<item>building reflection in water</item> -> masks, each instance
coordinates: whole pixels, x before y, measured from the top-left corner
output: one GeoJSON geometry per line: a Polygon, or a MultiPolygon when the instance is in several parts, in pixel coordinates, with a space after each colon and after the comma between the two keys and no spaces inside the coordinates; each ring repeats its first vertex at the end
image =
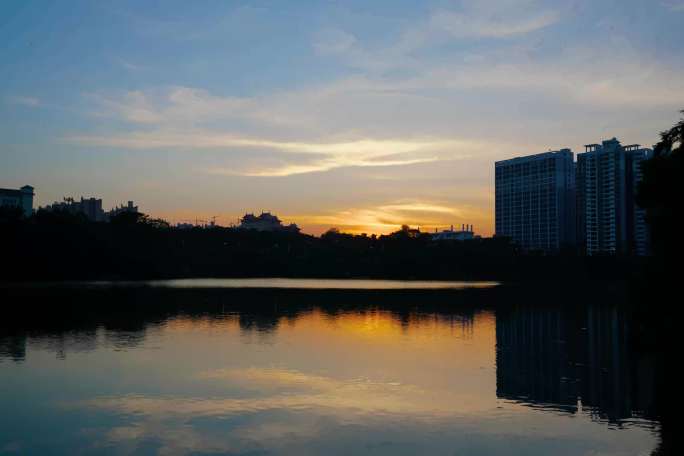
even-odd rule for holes
{"type": "Polygon", "coordinates": [[[597,420],[606,420],[617,425],[636,418],[653,418],[654,404],[654,368],[649,359],[630,351],[629,325],[624,311],[611,304],[596,304],[571,308],[566,306],[552,307],[533,305],[518,305],[511,309],[499,309],[496,314],[497,368],[497,396],[538,408],[572,414],[583,413],[597,420]]]}
{"type": "Polygon", "coordinates": [[[27,336],[25,333],[13,334],[4,334],[0,331],[0,363],[5,359],[8,359],[16,362],[20,362],[24,360],[26,356],[26,348],[27,336]]]}

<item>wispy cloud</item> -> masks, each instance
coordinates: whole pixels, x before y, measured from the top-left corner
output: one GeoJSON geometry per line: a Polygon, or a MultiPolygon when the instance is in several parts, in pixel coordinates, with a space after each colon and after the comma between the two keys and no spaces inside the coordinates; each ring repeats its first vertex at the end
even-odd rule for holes
{"type": "Polygon", "coordinates": [[[332,54],[333,55],[343,53],[349,51],[357,42],[356,37],[349,33],[339,29],[326,29],[320,31],[316,36],[313,43],[315,50],[321,54],[326,55],[332,54]]]}
{"type": "Polygon", "coordinates": [[[6,99],[7,102],[11,104],[20,105],[30,107],[37,107],[42,105],[41,100],[35,97],[25,96],[8,96],[6,99]]]}
{"type": "MultiPolygon", "coordinates": [[[[238,175],[258,177],[282,177],[327,171],[345,167],[395,167],[480,156],[500,156],[513,149],[529,147],[509,140],[505,130],[486,128],[483,115],[473,113],[489,106],[487,118],[490,123],[514,102],[534,94],[559,112],[572,112],[571,105],[614,110],[627,108],[666,107],[676,108],[683,102],[684,84],[675,67],[649,65],[634,56],[611,57],[610,71],[586,63],[600,58],[603,50],[578,49],[566,51],[557,65],[527,60],[497,62],[489,58],[467,64],[427,65],[417,74],[392,78],[354,77],[300,89],[267,93],[249,97],[219,96],[202,89],[180,86],[139,91],[89,95],[96,115],[104,119],[112,118],[131,125],[124,132],[76,133],[64,137],[66,141],[82,145],[144,150],[149,149],[221,150],[227,159],[240,153],[240,160],[197,168],[215,175],[238,175]],[[280,153],[280,160],[265,163],[260,151],[274,151],[280,153]]],[[[545,145],[543,135],[552,136],[541,124],[535,127],[528,118],[528,129],[534,129],[537,141],[543,148],[557,146],[556,140],[545,145]]]]}
{"type": "Polygon", "coordinates": [[[342,156],[316,161],[310,164],[292,165],[285,165],[278,167],[264,168],[252,171],[248,170],[240,171],[234,169],[220,168],[212,168],[206,169],[207,174],[224,175],[238,175],[254,177],[284,177],[315,172],[322,172],[344,167],[378,167],[401,166],[433,162],[439,160],[434,157],[397,160],[378,160],[372,161],[364,159],[352,159],[342,156]]]}
{"type": "Polygon", "coordinates": [[[455,12],[447,10],[438,10],[430,17],[430,27],[434,30],[443,31],[455,38],[504,38],[527,34],[547,27],[557,22],[561,18],[557,11],[543,11],[535,14],[525,15],[519,18],[513,18],[503,15],[485,11],[477,11],[469,13],[455,12]]]}
{"type": "Polygon", "coordinates": [[[141,65],[133,63],[127,60],[121,58],[117,60],[118,64],[125,69],[131,71],[138,71],[144,68],[141,65]]]}
{"type": "Polygon", "coordinates": [[[336,168],[357,166],[364,167],[398,166],[429,162],[438,160],[437,156],[423,156],[427,153],[450,151],[451,159],[468,157],[462,152],[459,156],[458,150],[469,149],[471,145],[464,141],[442,140],[429,141],[409,140],[381,140],[367,139],[327,143],[319,142],[282,141],[243,137],[206,131],[176,132],[154,131],[108,136],[70,136],[63,139],[69,142],[92,146],[117,147],[131,149],[186,148],[203,149],[269,149],[296,155],[309,154],[314,156],[307,164],[287,163],[281,166],[262,169],[210,168],[205,171],[212,174],[240,175],[266,177],[279,177],[312,172],[327,171],[336,168]]]}
{"type": "Polygon", "coordinates": [[[546,7],[538,0],[465,0],[460,3],[458,8],[434,8],[424,17],[418,17],[406,23],[405,27],[397,32],[397,36],[388,44],[374,44],[363,42],[347,31],[340,29],[325,29],[316,34],[313,43],[314,49],[323,56],[340,58],[351,66],[368,72],[381,74],[399,69],[410,70],[421,72],[426,66],[426,59],[421,54],[444,45],[461,44],[466,40],[487,39],[494,39],[502,41],[523,36],[549,27],[563,19],[561,11],[546,7]]]}
{"type": "Polygon", "coordinates": [[[684,10],[684,1],[680,0],[664,0],[662,3],[664,6],[672,11],[679,12],[683,12],[684,10]]]}
{"type": "Polygon", "coordinates": [[[354,97],[401,101],[405,97],[399,93],[386,93],[386,88],[363,81],[343,81],[333,85],[292,92],[277,93],[269,97],[235,97],[215,96],[204,90],[182,87],[146,92],[136,91],[113,95],[92,94],[88,97],[95,102],[95,115],[104,118],[114,118],[129,124],[131,128],[123,132],[67,135],[62,140],[81,145],[130,149],[220,149],[229,157],[234,153],[249,150],[270,150],[280,153],[280,163],[267,165],[259,162],[258,155],[242,156],[242,164],[228,167],[218,165],[206,168],[205,172],[216,174],[274,177],[325,171],[343,167],[380,167],[412,165],[445,159],[462,159],[491,147],[491,143],[422,132],[419,124],[411,137],[393,130],[383,132],[361,127],[347,110],[358,110],[357,115],[370,115],[381,121],[389,114],[387,103],[375,105],[366,110],[348,98],[354,97]],[[337,114],[319,116],[316,111],[335,109],[337,114]],[[345,125],[335,117],[346,118],[345,125]],[[286,129],[281,124],[289,122],[286,129]]]}

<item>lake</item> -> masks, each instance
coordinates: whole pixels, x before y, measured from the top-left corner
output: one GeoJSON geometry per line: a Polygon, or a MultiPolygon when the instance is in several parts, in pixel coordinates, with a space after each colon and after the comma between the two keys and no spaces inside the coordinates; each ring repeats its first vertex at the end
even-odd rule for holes
{"type": "Polygon", "coordinates": [[[494,455],[649,455],[659,446],[661,426],[654,411],[657,371],[653,360],[630,347],[631,324],[620,303],[626,294],[608,285],[587,291],[571,285],[512,286],[489,283],[435,282],[423,283],[255,280],[247,283],[207,280],[117,284],[107,283],[0,287],[5,308],[0,330],[0,454],[271,455],[494,455]]]}

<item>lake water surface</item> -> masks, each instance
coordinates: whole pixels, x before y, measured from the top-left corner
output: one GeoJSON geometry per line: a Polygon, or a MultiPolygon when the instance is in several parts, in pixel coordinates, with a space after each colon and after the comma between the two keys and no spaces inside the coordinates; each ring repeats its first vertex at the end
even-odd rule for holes
{"type": "Polygon", "coordinates": [[[319,282],[308,288],[223,288],[219,282],[186,282],[121,286],[0,288],[14,311],[0,325],[0,454],[320,455],[648,455],[658,446],[660,426],[654,414],[654,365],[647,357],[635,355],[629,347],[630,326],[618,302],[607,303],[600,293],[594,302],[568,305],[579,293],[575,290],[495,287],[491,284],[434,285],[405,287],[379,282],[363,287],[319,282]]]}

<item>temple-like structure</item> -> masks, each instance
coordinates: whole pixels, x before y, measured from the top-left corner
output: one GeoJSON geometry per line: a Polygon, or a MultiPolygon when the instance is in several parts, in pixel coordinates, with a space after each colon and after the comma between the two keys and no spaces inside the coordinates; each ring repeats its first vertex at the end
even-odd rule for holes
{"type": "Polygon", "coordinates": [[[251,213],[246,214],[240,221],[239,228],[260,231],[282,231],[299,232],[300,228],[295,224],[284,225],[278,217],[268,212],[262,212],[258,217],[251,213]]]}

